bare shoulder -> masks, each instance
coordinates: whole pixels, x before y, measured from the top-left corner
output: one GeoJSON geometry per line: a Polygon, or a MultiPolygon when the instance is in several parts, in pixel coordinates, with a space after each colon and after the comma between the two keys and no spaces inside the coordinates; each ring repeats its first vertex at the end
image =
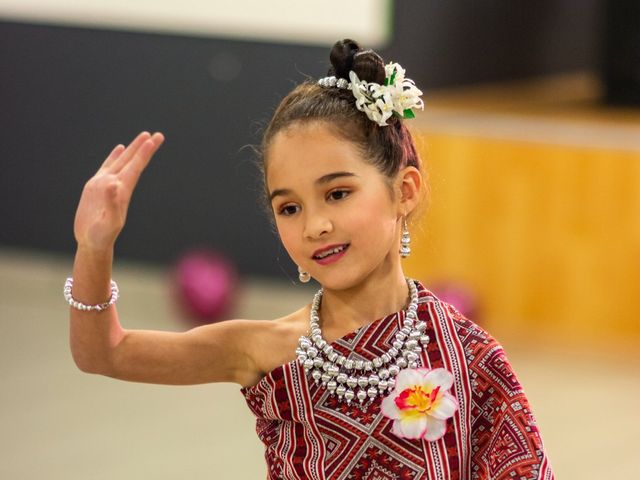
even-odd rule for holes
{"type": "Polygon", "coordinates": [[[237,325],[247,333],[243,336],[246,340],[244,347],[248,356],[252,359],[255,371],[240,383],[244,386],[254,385],[265,375],[277,367],[296,359],[295,351],[299,337],[307,332],[308,326],[308,315],[309,307],[306,306],[290,314],[273,320],[256,320],[246,321],[240,320],[234,322],[243,322],[237,325]]]}

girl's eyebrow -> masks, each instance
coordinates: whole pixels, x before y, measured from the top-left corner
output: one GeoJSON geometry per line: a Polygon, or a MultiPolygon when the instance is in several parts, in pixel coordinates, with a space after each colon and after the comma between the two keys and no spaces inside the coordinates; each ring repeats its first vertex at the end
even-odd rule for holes
{"type": "MultiPolygon", "coordinates": [[[[357,177],[356,173],[344,171],[338,171],[340,172],[335,172],[324,175],[317,179],[314,183],[317,185],[322,185],[328,183],[333,180],[337,178],[348,177],[357,177]]],[[[287,195],[291,193],[291,189],[276,189],[270,193],[269,198],[272,202],[274,198],[278,196],[283,196],[287,195]]]]}
{"type": "Polygon", "coordinates": [[[327,174],[317,179],[314,183],[317,185],[321,185],[329,182],[337,178],[346,177],[353,177],[358,176],[352,172],[341,171],[327,174]]]}

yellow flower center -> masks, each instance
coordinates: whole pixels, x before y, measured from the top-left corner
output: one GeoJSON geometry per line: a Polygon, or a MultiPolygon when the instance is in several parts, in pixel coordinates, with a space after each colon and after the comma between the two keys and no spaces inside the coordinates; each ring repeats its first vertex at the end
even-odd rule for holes
{"type": "Polygon", "coordinates": [[[420,413],[424,414],[429,412],[433,407],[436,401],[440,387],[439,386],[431,390],[426,390],[421,386],[414,386],[414,387],[403,390],[395,400],[395,402],[398,408],[406,413],[420,413]]]}

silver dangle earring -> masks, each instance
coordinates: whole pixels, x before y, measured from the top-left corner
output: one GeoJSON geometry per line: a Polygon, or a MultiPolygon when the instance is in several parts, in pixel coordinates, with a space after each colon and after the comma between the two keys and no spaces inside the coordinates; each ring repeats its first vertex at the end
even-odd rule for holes
{"type": "Polygon", "coordinates": [[[410,241],[411,243],[410,234],[407,225],[406,219],[407,218],[403,217],[403,224],[401,240],[401,247],[399,251],[401,258],[406,258],[411,254],[410,241]]]}
{"type": "Polygon", "coordinates": [[[302,269],[302,268],[298,266],[299,279],[301,283],[307,283],[310,281],[311,277],[311,275],[307,272],[303,270],[302,269]]]}

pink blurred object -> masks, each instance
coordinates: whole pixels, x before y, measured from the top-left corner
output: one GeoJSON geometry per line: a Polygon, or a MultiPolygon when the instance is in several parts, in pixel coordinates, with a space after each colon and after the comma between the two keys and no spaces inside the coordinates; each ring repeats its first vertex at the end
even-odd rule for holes
{"type": "Polygon", "coordinates": [[[442,300],[452,305],[463,315],[467,318],[477,323],[479,319],[475,317],[479,314],[476,296],[471,289],[459,283],[450,281],[446,282],[433,283],[432,288],[433,292],[442,300]]]}
{"type": "Polygon", "coordinates": [[[195,324],[204,324],[213,322],[223,319],[230,311],[234,301],[237,283],[237,273],[232,263],[219,253],[209,250],[202,249],[189,252],[181,257],[176,264],[174,278],[176,293],[178,300],[185,312],[195,324]]]}

